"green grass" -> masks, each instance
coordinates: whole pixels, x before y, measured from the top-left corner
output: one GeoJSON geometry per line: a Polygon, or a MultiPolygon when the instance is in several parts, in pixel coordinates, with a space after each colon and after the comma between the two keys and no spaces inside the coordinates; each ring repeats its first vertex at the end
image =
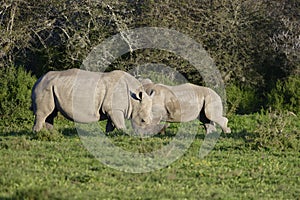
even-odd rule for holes
{"type": "MultiPolygon", "coordinates": [[[[300,178],[299,127],[300,121],[299,117],[293,115],[267,112],[258,114],[239,116],[231,116],[229,125],[232,129],[232,133],[227,135],[222,134],[212,152],[202,160],[198,155],[204,136],[204,130],[200,130],[188,151],[179,159],[166,167],[152,172],[135,174],[122,172],[106,166],[96,159],[83,145],[72,123],[58,118],[55,130],[50,132],[44,130],[36,134],[30,131],[32,124],[27,123],[8,127],[1,127],[0,140],[0,199],[295,199],[300,197],[300,178]]],[[[172,125],[165,135],[142,139],[131,137],[119,131],[107,135],[115,144],[130,151],[152,151],[171,141],[175,134],[176,125],[172,125]]]]}

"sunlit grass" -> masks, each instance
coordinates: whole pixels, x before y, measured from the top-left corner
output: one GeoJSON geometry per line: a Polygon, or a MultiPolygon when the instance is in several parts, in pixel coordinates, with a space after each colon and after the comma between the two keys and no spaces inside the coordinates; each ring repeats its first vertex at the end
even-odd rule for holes
{"type": "MultiPolygon", "coordinates": [[[[31,125],[16,126],[0,134],[0,199],[111,199],[238,199],[294,199],[300,197],[299,146],[294,144],[299,144],[299,117],[281,114],[276,115],[285,118],[283,122],[281,118],[276,123],[270,114],[261,113],[245,116],[231,116],[229,124],[233,132],[226,135],[222,134],[213,150],[203,159],[199,159],[199,150],[204,138],[204,131],[201,127],[192,144],[182,157],[164,168],[147,173],[135,174],[122,172],[111,168],[97,160],[84,146],[72,122],[67,121],[61,118],[57,120],[55,129],[51,131],[44,130],[39,133],[31,133],[31,125]],[[275,134],[278,123],[286,124],[284,129],[275,134]],[[276,137],[276,134],[285,134],[284,137],[276,137]],[[274,133],[272,137],[269,137],[270,133],[274,133]]],[[[128,135],[120,131],[116,131],[105,135],[116,145],[128,151],[137,152],[147,152],[158,149],[167,144],[175,137],[178,124],[173,124],[167,130],[166,135],[158,135],[148,138],[142,139],[128,135]]]]}

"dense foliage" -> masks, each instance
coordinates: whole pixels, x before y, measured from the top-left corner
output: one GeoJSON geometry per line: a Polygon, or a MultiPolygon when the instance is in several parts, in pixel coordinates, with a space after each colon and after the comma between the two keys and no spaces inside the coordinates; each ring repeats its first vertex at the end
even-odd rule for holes
{"type": "MultiPolygon", "coordinates": [[[[300,50],[300,26],[299,22],[300,4],[299,0],[282,0],[278,1],[250,0],[243,1],[239,0],[167,1],[93,1],[51,0],[46,2],[41,0],[32,1],[26,0],[4,0],[0,7],[0,31],[1,35],[0,66],[6,68],[22,65],[38,77],[50,70],[60,70],[80,66],[83,60],[95,45],[99,44],[106,38],[122,31],[138,27],[144,27],[148,26],[174,29],[187,35],[201,43],[210,54],[221,71],[224,81],[239,90],[244,90],[244,88],[256,95],[256,102],[250,101],[256,106],[240,105],[247,108],[238,108],[242,112],[253,112],[270,105],[269,96],[270,91],[278,90],[278,82],[284,83],[289,80],[289,75],[299,78],[300,58],[299,54],[300,50]]],[[[167,52],[152,50],[141,50],[123,57],[112,64],[112,68],[127,70],[139,64],[153,62],[165,64],[176,69],[194,83],[201,84],[201,79],[192,66],[177,56],[167,52]]],[[[290,102],[285,99],[285,104],[290,102]]],[[[294,111],[294,108],[288,108],[294,111]]]]}
{"type": "Polygon", "coordinates": [[[30,109],[31,105],[31,89],[37,78],[31,76],[31,74],[27,72],[21,67],[16,68],[14,67],[9,67],[5,68],[0,68],[0,123],[1,131],[6,131],[1,128],[9,130],[14,126],[18,127],[22,124],[26,124],[26,122],[32,122],[33,118],[33,114],[30,109]]]}

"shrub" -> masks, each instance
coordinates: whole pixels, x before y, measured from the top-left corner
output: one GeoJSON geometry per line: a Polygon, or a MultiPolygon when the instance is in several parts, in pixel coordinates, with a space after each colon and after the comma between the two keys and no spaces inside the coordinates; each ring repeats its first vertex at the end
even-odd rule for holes
{"type": "Polygon", "coordinates": [[[1,68],[0,71],[0,118],[1,116],[0,125],[2,127],[8,127],[13,125],[18,126],[28,121],[32,122],[33,118],[32,112],[30,111],[31,101],[31,89],[36,79],[35,77],[31,76],[31,74],[25,71],[24,67],[18,67],[10,66],[12,67],[1,68]]]}
{"type": "Polygon", "coordinates": [[[299,139],[300,141],[299,133],[300,135],[299,128],[299,119],[294,113],[287,111],[276,111],[269,110],[265,111],[261,111],[261,113],[256,115],[257,125],[256,129],[253,134],[246,136],[246,138],[250,147],[256,149],[277,149],[281,150],[294,149],[299,149],[299,139]]]}
{"type": "Polygon", "coordinates": [[[291,76],[284,80],[278,80],[274,89],[271,90],[267,97],[268,101],[268,106],[273,108],[277,110],[286,110],[294,112],[297,114],[300,110],[300,89],[299,91],[300,85],[300,78],[297,76],[291,76]]]}
{"type": "Polygon", "coordinates": [[[244,86],[242,87],[232,84],[226,87],[227,102],[228,110],[227,114],[229,115],[234,114],[247,114],[258,111],[260,109],[261,101],[260,103],[260,98],[257,97],[257,91],[252,88],[248,86],[244,86]]]}

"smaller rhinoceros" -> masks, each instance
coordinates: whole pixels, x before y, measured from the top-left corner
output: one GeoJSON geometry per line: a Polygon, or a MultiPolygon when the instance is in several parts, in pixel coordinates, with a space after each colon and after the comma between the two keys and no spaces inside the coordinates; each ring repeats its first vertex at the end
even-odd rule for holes
{"type": "Polygon", "coordinates": [[[170,122],[187,122],[195,119],[199,119],[204,124],[207,134],[211,133],[216,131],[215,123],[220,125],[224,133],[230,133],[231,131],[227,125],[228,119],[222,115],[223,109],[222,102],[220,96],[216,92],[209,88],[195,85],[188,83],[176,86],[169,86],[161,84],[155,84],[149,79],[140,80],[144,87],[147,93],[155,92],[152,103],[153,120],[153,124],[157,124],[161,121],[170,122]]]}
{"type": "Polygon", "coordinates": [[[112,131],[115,127],[118,129],[125,129],[125,118],[131,119],[133,127],[142,127],[151,123],[152,119],[151,106],[152,108],[152,97],[147,95],[140,82],[128,73],[118,70],[106,73],[85,71],[78,69],[71,69],[63,71],[52,71],[47,73],[36,82],[32,90],[32,107],[35,117],[33,131],[40,131],[45,124],[47,128],[52,128],[54,119],[58,111],[68,119],[74,121],[82,123],[89,123],[107,119],[106,132],[112,131]]]}

